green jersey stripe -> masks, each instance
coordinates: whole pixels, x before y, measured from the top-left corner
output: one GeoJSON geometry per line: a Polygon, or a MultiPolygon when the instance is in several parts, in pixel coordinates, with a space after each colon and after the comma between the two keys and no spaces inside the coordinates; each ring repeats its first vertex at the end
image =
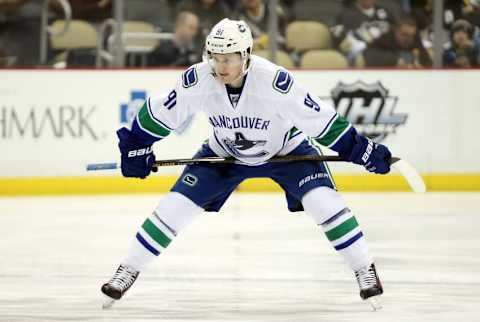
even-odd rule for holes
{"type": "Polygon", "coordinates": [[[142,227],[148,235],[160,245],[165,248],[170,244],[171,240],[168,236],[159,229],[151,220],[147,218],[143,224],[142,227]]]}
{"type": "Polygon", "coordinates": [[[340,116],[339,115],[331,125],[327,132],[320,137],[314,138],[314,139],[322,145],[329,147],[340,138],[345,131],[346,129],[350,127],[350,123],[344,118],[340,116]]]}
{"type": "Polygon", "coordinates": [[[145,103],[139,111],[137,116],[139,124],[141,127],[149,132],[154,134],[158,136],[164,137],[170,134],[170,130],[161,125],[152,117],[148,108],[147,103],[145,103]]]}
{"type": "Polygon", "coordinates": [[[138,113],[136,117],[136,118],[138,126],[139,126],[141,130],[147,133],[152,136],[163,140],[164,136],[162,136],[156,133],[154,133],[150,131],[144,127],[142,125],[139,118],[138,113]]]}
{"type": "Polygon", "coordinates": [[[329,148],[336,144],[337,142],[352,126],[350,123],[344,130],[333,142],[328,145],[329,148]]]}
{"type": "Polygon", "coordinates": [[[292,127],[289,132],[288,140],[290,140],[292,137],[297,135],[300,131],[298,128],[294,127],[292,127]]]}
{"type": "Polygon", "coordinates": [[[357,222],[355,217],[351,217],[338,226],[326,232],[325,233],[328,239],[331,241],[338,239],[347,234],[358,226],[358,222],[357,222]]]}

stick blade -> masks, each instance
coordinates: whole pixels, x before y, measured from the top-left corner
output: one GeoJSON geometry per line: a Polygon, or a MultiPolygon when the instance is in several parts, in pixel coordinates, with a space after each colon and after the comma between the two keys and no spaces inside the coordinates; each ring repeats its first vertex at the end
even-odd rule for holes
{"type": "Polygon", "coordinates": [[[86,168],[87,171],[106,170],[113,170],[118,168],[118,164],[116,163],[99,163],[97,164],[88,164],[86,168]]]}
{"type": "Polygon", "coordinates": [[[426,187],[424,182],[422,178],[412,165],[403,159],[396,160],[392,165],[397,171],[399,171],[406,180],[413,191],[417,193],[422,193],[426,192],[426,187]]]}

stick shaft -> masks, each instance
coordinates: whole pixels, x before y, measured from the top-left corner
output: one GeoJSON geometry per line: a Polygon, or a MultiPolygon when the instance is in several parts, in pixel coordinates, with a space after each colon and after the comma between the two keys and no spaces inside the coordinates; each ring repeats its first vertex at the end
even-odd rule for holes
{"type": "MultiPolygon", "coordinates": [[[[195,164],[231,164],[239,162],[235,159],[218,157],[205,157],[207,158],[185,159],[177,159],[157,160],[154,165],[157,167],[170,166],[197,165],[195,164]]],[[[268,163],[306,161],[331,162],[343,162],[347,161],[338,156],[310,155],[289,155],[285,156],[278,156],[267,160],[268,163]]],[[[96,164],[87,164],[87,171],[100,170],[111,170],[120,168],[118,163],[98,163],[96,164]]],[[[400,158],[392,157],[390,160],[390,164],[397,162],[400,158]]]]}
{"type": "MultiPolygon", "coordinates": [[[[207,164],[230,164],[239,163],[239,161],[235,159],[231,158],[213,157],[206,157],[208,158],[186,159],[158,160],[155,163],[156,166],[163,166],[184,165],[207,164]]],[[[305,155],[300,155],[296,156],[283,156],[273,157],[265,162],[269,163],[300,161],[332,161],[336,162],[341,161],[346,161],[338,156],[327,156],[305,155]]]]}
{"type": "MultiPolygon", "coordinates": [[[[396,168],[407,181],[414,192],[425,192],[426,190],[424,181],[415,169],[405,161],[397,157],[391,157],[389,164],[396,168]]],[[[231,158],[213,157],[206,157],[208,158],[184,159],[159,160],[155,162],[154,166],[158,167],[169,166],[196,165],[201,164],[232,164],[238,162],[237,160],[231,158]]],[[[289,155],[285,156],[278,156],[267,160],[268,163],[275,162],[315,161],[318,162],[341,162],[345,160],[338,156],[308,155],[301,155],[297,156],[293,155],[289,155]]],[[[102,170],[109,170],[118,169],[120,166],[116,163],[99,163],[95,164],[87,164],[87,171],[102,170]]]]}
{"type": "MultiPolygon", "coordinates": [[[[171,166],[196,165],[197,164],[231,164],[239,162],[235,159],[230,158],[214,157],[205,157],[207,158],[185,159],[175,159],[157,160],[154,164],[156,167],[171,166]]],[[[281,162],[304,161],[328,161],[333,162],[346,161],[338,156],[304,155],[300,155],[298,156],[280,156],[271,158],[266,162],[281,162]]],[[[87,171],[102,170],[111,170],[119,168],[119,164],[115,163],[97,163],[93,164],[87,164],[87,171]]]]}

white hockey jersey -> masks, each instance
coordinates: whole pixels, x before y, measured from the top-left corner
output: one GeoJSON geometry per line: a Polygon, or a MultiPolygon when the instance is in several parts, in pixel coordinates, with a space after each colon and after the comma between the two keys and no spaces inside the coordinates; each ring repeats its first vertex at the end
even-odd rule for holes
{"type": "Polygon", "coordinates": [[[195,64],[187,70],[173,89],[157,96],[149,97],[135,119],[142,130],[155,137],[161,139],[180,126],[194,114],[201,111],[205,113],[213,129],[208,145],[218,156],[233,157],[246,164],[251,165],[261,164],[273,156],[287,154],[300,144],[308,136],[318,140],[323,145],[332,146],[351,126],[346,120],[338,116],[334,108],[323,102],[313,93],[308,91],[291,76],[285,69],[257,56],[252,55],[250,68],[238,101],[231,100],[224,85],[213,76],[210,66],[206,63],[195,64]]]}

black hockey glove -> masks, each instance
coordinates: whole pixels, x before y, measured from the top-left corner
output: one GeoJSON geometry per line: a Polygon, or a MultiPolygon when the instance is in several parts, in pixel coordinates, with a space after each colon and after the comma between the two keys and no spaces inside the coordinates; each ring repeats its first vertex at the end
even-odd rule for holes
{"type": "Polygon", "coordinates": [[[390,170],[390,163],[391,153],[388,148],[384,145],[376,143],[369,139],[361,135],[356,134],[354,138],[355,142],[348,158],[348,161],[364,166],[368,171],[379,174],[387,174],[390,170]]]}
{"type": "Polygon", "coordinates": [[[157,168],[152,168],[155,161],[155,156],[153,152],[152,146],[141,142],[136,135],[126,128],[124,127],[117,131],[117,135],[119,139],[119,144],[118,144],[121,154],[121,167],[122,175],[126,177],[134,177],[143,179],[147,177],[151,171],[157,172],[157,168]]]}

